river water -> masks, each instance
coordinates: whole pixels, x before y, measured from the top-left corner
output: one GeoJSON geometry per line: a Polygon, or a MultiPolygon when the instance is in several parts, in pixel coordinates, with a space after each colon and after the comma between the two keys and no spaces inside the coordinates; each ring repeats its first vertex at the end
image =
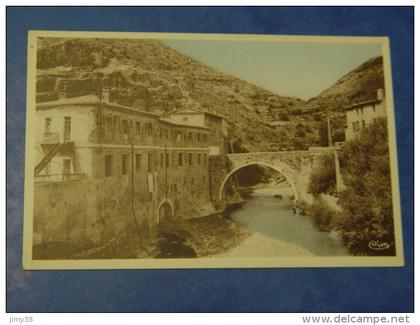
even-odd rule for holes
{"type": "MultiPolygon", "coordinates": [[[[302,250],[308,252],[312,255],[323,256],[345,256],[349,255],[348,251],[342,247],[341,242],[337,239],[332,237],[329,233],[318,230],[309,216],[294,214],[293,209],[293,202],[289,195],[280,195],[274,196],[275,191],[261,189],[249,194],[246,202],[238,209],[230,213],[230,216],[233,221],[246,227],[254,233],[276,241],[284,246],[288,245],[302,250]]],[[[262,245],[261,252],[254,251],[253,254],[257,256],[266,254],[264,247],[262,245]]],[[[255,246],[251,243],[245,244],[248,247],[242,247],[243,251],[255,246]]],[[[235,255],[241,251],[241,246],[230,254],[235,255]]],[[[285,254],[284,251],[278,250],[280,255],[285,254]]]]}

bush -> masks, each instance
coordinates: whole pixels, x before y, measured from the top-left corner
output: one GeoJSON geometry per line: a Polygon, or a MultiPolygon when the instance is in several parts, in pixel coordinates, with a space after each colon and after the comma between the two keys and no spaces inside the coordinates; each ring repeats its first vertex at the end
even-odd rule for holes
{"type": "Polygon", "coordinates": [[[302,138],[306,136],[304,135],[306,135],[304,130],[300,129],[297,129],[295,133],[295,137],[302,138]]]}
{"type": "Polygon", "coordinates": [[[325,154],[320,157],[319,167],[313,170],[310,179],[309,183],[308,192],[312,194],[316,197],[322,193],[327,194],[333,194],[336,189],[336,182],[335,165],[334,154],[325,154]]]}
{"type": "Polygon", "coordinates": [[[289,121],[289,117],[288,114],[284,113],[280,113],[278,116],[278,120],[283,121],[289,121]]]}
{"type": "Polygon", "coordinates": [[[332,230],[332,226],[337,218],[337,212],[330,208],[326,202],[318,197],[314,202],[309,209],[309,213],[313,218],[315,223],[319,228],[320,230],[327,231],[332,230]]]}
{"type": "Polygon", "coordinates": [[[340,227],[345,243],[352,253],[358,255],[395,255],[395,250],[390,169],[387,128],[386,119],[381,118],[362,131],[359,137],[351,141],[346,142],[342,149],[340,157],[343,175],[343,180],[346,188],[340,195],[339,203],[343,210],[344,215],[340,227]],[[371,241],[387,242],[390,246],[388,250],[373,250],[368,247],[371,241]]]}

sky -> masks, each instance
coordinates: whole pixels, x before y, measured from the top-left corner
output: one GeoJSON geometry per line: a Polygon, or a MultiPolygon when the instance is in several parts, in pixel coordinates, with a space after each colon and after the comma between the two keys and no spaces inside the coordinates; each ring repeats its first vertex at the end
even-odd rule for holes
{"type": "Polygon", "coordinates": [[[373,57],[381,55],[381,45],[377,43],[335,43],[263,41],[189,40],[164,40],[166,44],[180,52],[221,71],[247,81],[279,95],[296,97],[306,100],[317,95],[333,84],[344,75],[369,59],[373,57]]]}

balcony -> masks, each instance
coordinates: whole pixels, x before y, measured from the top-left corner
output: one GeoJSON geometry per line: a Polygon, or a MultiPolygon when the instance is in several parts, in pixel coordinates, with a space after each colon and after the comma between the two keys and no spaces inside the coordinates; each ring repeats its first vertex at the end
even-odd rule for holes
{"type": "Polygon", "coordinates": [[[60,139],[60,134],[58,133],[46,132],[43,134],[42,143],[43,144],[55,144],[59,143],[60,139]]]}
{"type": "Polygon", "coordinates": [[[83,181],[82,180],[86,179],[86,174],[76,173],[72,173],[74,174],[57,174],[39,175],[35,176],[34,182],[37,184],[60,183],[71,182],[83,181]]]}

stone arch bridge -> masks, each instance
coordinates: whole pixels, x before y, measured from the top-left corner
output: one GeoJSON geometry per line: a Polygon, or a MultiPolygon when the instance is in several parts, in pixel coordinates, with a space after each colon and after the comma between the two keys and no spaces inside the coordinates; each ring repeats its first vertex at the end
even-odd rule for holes
{"type": "MultiPolygon", "coordinates": [[[[244,167],[252,165],[260,165],[270,167],[283,175],[291,185],[295,193],[295,199],[298,201],[312,202],[312,195],[308,193],[308,187],[312,170],[318,166],[320,162],[319,157],[323,154],[337,150],[337,147],[325,147],[321,148],[311,148],[306,151],[291,151],[269,152],[255,152],[249,153],[227,154],[227,168],[226,172],[220,179],[220,183],[218,195],[218,199],[223,202],[225,198],[225,185],[234,173],[244,167]]],[[[336,161],[336,176],[338,185],[341,179],[337,158],[336,161]]]]}

